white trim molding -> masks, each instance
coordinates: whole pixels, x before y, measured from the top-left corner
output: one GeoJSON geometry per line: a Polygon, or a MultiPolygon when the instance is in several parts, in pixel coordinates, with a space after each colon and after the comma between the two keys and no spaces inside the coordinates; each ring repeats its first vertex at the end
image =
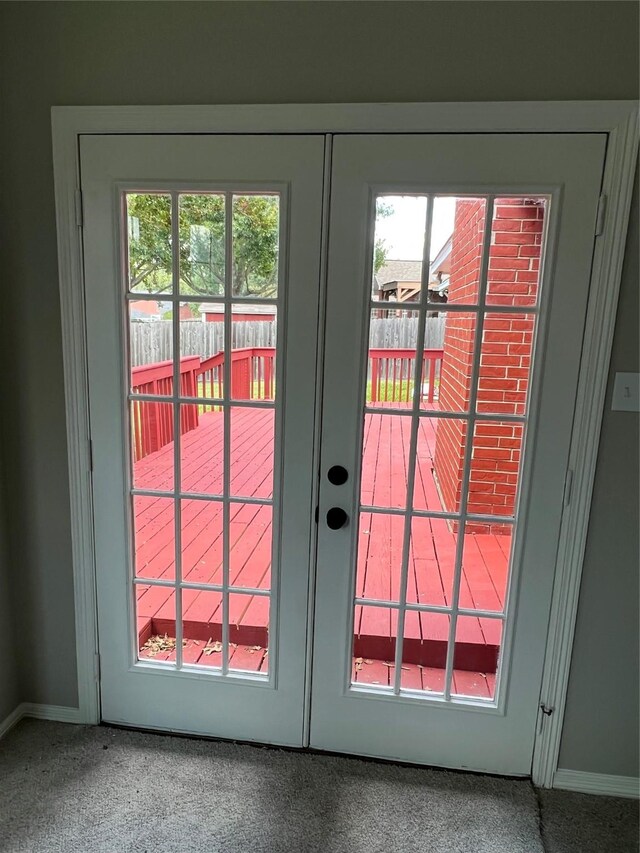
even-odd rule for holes
{"type": "Polygon", "coordinates": [[[621,776],[562,769],[558,769],[554,775],[553,788],[589,794],[636,799],[640,799],[640,779],[636,777],[621,776]]]}
{"type": "Polygon", "coordinates": [[[596,237],[588,307],[568,469],[572,472],[571,495],[562,520],[540,702],[554,712],[546,716],[541,734],[536,738],[532,770],[533,782],[544,787],[552,787],[559,755],[585,550],[617,307],[638,148],[638,113],[636,108],[616,127],[610,130],[602,189],[606,207],[603,231],[596,237]]]}
{"type": "Polygon", "coordinates": [[[0,724],[0,740],[25,717],[66,723],[77,724],[84,722],[79,708],[32,703],[20,703],[0,724]]]}
{"type": "Polygon", "coordinates": [[[80,709],[70,707],[45,704],[29,703],[24,703],[22,707],[23,709],[23,716],[36,719],[76,724],[84,722],[80,709]]]}
{"type": "Polygon", "coordinates": [[[0,721],[0,740],[25,716],[24,709],[24,705],[20,703],[4,720],[0,721]]]}
{"type": "Polygon", "coordinates": [[[533,782],[544,787],[552,787],[557,766],[584,553],[625,243],[638,142],[638,106],[636,101],[571,102],[356,104],[206,106],[161,106],[53,107],[52,112],[53,152],[55,182],[71,508],[79,703],[78,722],[99,723],[94,550],[93,546],[88,401],[81,228],[76,204],[79,185],[78,139],[85,134],[276,133],[605,133],[608,137],[603,190],[607,203],[604,227],[595,242],[591,289],[569,464],[573,474],[572,496],[563,517],[540,703],[553,713],[544,715],[541,735],[536,738],[532,769],[533,782]]]}

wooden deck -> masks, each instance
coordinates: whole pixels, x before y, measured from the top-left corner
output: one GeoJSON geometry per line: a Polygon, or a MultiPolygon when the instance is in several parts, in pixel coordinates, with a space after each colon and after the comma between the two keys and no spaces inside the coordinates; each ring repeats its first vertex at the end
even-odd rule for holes
{"type": "MultiPolygon", "coordinates": [[[[270,584],[271,532],[272,511],[269,506],[242,503],[242,497],[264,498],[271,497],[273,411],[259,408],[235,409],[232,428],[231,468],[232,490],[239,499],[230,512],[230,578],[232,585],[268,591],[270,584]]],[[[406,489],[410,418],[376,414],[366,416],[361,503],[384,507],[401,507],[406,489]]],[[[404,521],[400,516],[368,512],[361,515],[358,553],[357,596],[393,602],[398,597],[404,521]]],[[[451,603],[456,533],[445,519],[414,519],[407,598],[410,602],[446,605],[451,603]]],[[[182,580],[197,583],[222,583],[222,504],[195,499],[182,502],[182,580]]],[[[465,535],[461,602],[464,607],[501,611],[505,593],[510,542],[506,535],[470,534],[465,535]]],[[[174,579],[174,517],[171,499],[137,496],[134,503],[136,542],[136,569],[138,578],[174,579]]],[[[449,624],[446,614],[408,613],[405,628],[403,685],[435,690],[444,665],[449,624]]],[[[459,619],[455,655],[456,678],[463,692],[484,695],[492,687],[501,637],[499,620],[468,617],[459,619]]],[[[220,493],[222,482],[223,417],[219,411],[200,414],[198,427],[182,435],[182,490],[205,494],[220,493]]],[[[269,600],[268,596],[232,594],[230,598],[230,640],[233,644],[230,667],[264,671],[267,663],[269,600]]],[[[355,624],[354,657],[368,660],[353,671],[356,680],[387,684],[395,639],[395,611],[382,607],[357,607],[355,624]]],[[[211,591],[183,590],[184,659],[219,667],[221,654],[211,648],[221,636],[221,596],[211,591]]],[[[152,634],[175,636],[175,602],[172,588],[138,587],[138,627],[141,647],[152,634]]],[[[442,508],[432,467],[436,421],[422,420],[420,430],[414,506],[438,511],[442,508]]],[[[173,484],[173,446],[172,442],[134,463],[135,486],[146,489],[171,489],[173,484]]],[[[172,659],[173,652],[160,652],[153,659],[172,659]]]]}

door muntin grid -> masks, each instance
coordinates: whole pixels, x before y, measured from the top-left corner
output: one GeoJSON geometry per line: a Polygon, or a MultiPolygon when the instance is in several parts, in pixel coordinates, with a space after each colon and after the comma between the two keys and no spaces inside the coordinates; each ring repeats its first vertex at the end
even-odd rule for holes
{"type": "MultiPolygon", "coordinates": [[[[393,281],[376,295],[374,274],[378,242],[377,220],[382,201],[409,195],[386,191],[374,197],[371,216],[374,251],[367,269],[374,286],[367,304],[366,338],[369,347],[363,394],[354,603],[351,609],[353,653],[347,680],[349,690],[376,695],[496,708],[501,700],[512,619],[511,590],[517,570],[514,554],[531,399],[534,388],[533,362],[538,334],[542,275],[551,200],[550,194],[412,194],[423,201],[424,237],[418,284],[404,284],[404,293],[393,281]],[[373,328],[377,318],[401,313],[416,317],[412,351],[425,354],[404,370],[400,386],[394,374],[392,392],[376,393],[375,359],[373,328]],[[467,277],[458,279],[458,294],[451,285],[454,274],[449,267],[449,299],[440,298],[444,288],[432,287],[433,269],[443,252],[433,250],[434,216],[439,203],[448,198],[456,205],[450,241],[466,213],[475,223],[473,247],[467,247],[467,277]],[[402,425],[403,442],[401,487],[386,501],[373,499],[366,462],[371,425],[366,422],[375,417],[402,425]],[[444,450],[446,431],[457,433],[457,493],[446,502],[442,483],[436,483],[437,496],[416,501],[420,470],[418,456],[422,432],[437,432],[444,450]],[[425,600],[412,588],[415,552],[426,549],[415,537],[414,525],[447,527],[452,544],[447,586],[439,565],[440,597],[425,600]],[[470,532],[486,529],[502,536],[499,577],[491,595],[473,593],[467,581],[467,563],[475,558],[470,532]],[[428,321],[435,312],[445,320],[445,333],[455,344],[455,334],[465,342],[466,369],[455,366],[465,376],[467,399],[441,393],[450,367],[442,352],[440,364],[434,365],[435,349],[428,345],[428,321]],[[373,520],[386,529],[396,558],[389,560],[389,581],[383,595],[374,583],[372,596],[363,585],[362,547],[373,520]],[[481,683],[471,669],[462,669],[460,650],[475,633],[485,650],[480,659],[491,666],[489,650],[496,649],[494,672],[481,683]],[[484,453],[491,457],[495,445],[495,456],[505,456],[505,470],[497,467],[493,481],[506,477],[502,494],[489,501],[478,491],[484,453]],[[364,656],[365,640],[375,652],[376,643],[360,628],[365,621],[375,626],[375,642],[388,629],[388,642],[376,646],[386,656],[381,670],[374,655],[364,656]],[[432,640],[424,626],[439,625],[438,653],[425,652],[432,640]],[[412,655],[423,664],[408,665],[412,655]],[[425,658],[433,657],[433,666],[424,666],[425,658]]],[[[387,356],[411,357],[408,341],[387,356]]],[[[432,551],[444,536],[431,534],[432,551]]],[[[399,270],[415,279],[415,270],[399,270]]],[[[391,470],[398,452],[391,450],[391,470]]]]}
{"type": "Polygon", "coordinates": [[[135,188],[121,190],[122,302],[125,319],[127,406],[126,431],[129,453],[127,520],[130,532],[130,624],[133,665],[166,673],[221,676],[274,685],[277,637],[270,630],[277,622],[279,495],[281,459],[281,411],[284,387],[281,349],[276,339],[276,322],[283,319],[285,297],[286,191],[282,186],[135,188]],[[132,305],[147,311],[155,303],[170,314],[168,339],[159,359],[157,346],[144,361],[161,377],[160,381],[136,387],[133,333],[132,305]],[[131,240],[139,235],[143,224],[132,223],[130,202],[143,196],[147,225],[159,220],[159,270],[150,286],[132,286],[131,240]],[[144,571],[139,558],[141,534],[135,504],[145,500],[163,504],[164,519],[149,519],[150,541],[160,530],[174,556],[168,571],[144,571]],[[207,416],[216,419],[218,450],[210,455],[218,469],[202,488],[203,477],[185,478],[183,450],[207,416]],[[211,538],[206,552],[209,569],[190,565],[184,533],[185,516],[199,516],[197,536],[211,538]],[[185,355],[185,326],[200,322],[211,352],[185,355]],[[234,485],[234,423],[244,422],[245,477],[234,485]],[[165,456],[162,482],[136,475],[139,462],[159,454],[165,456]],[[260,549],[260,567],[248,574],[238,570],[238,529],[243,529],[246,565],[260,549]],[[158,614],[144,636],[140,631],[140,599],[155,596],[149,607],[158,614]],[[144,435],[145,406],[154,411],[156,437],[144,435]],[[251,433],[254,414],[263,421],[261,449],[251,433]],[[260,229],[261,249],[251,257],[252,226],[260,229]],[[183,271],[190,264],[203,288],[190,286],[183,271]],[[248,487],[254,473],[263,488],[253,495],[248,487]],[[162,201],[159,217],[154,213],[158,200],[162,201]],[[185,212],[196,219],[196,229],[185,212]]]}

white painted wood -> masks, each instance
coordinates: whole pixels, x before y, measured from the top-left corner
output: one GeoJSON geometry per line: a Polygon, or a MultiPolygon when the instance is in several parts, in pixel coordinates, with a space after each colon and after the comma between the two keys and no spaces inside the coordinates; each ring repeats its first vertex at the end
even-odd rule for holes
{"type": "Polygon", "coordinates": [[[47,704],[31,703],[24,703],[23,707],[23,716],[37,719],[54,721],[73,724],[79,724],[84,722],[83,715],[81,709],[47,704]]]}
{"type": "Polygon", "coordinates": [[[548,636],[543,693],[556,710],[545,722],[542,736],[537,738],[533,767],[534,782],[550,787],[557,764],[590,503],[592,492],[606,378],[610,356],[638,141],[638,110],[636,101],[594,101],[590,102],[540,102],[200,106],[53,107],[52,112],[53,158],[54,167],[71,511],[72,552],[76,622],[76,654],[81,722],[94,723],[100,719],[94,662],[96,646],[95,572],[89,471],[86,366],[81,236],[75,220],[75,194],[78,184],[78,145],[80,134],[197,132],[329,132],[333,129],[349,132],[551,132],[607,132],[608,140],[604,187],[609,199],[604,232],[597,242],[591,282],[592,295],[587,325],[571,454],[576,469],[572,510],[564,516],[548,636]]]}
{"type": "MultiPolygon", "coordinates": [[[[324,139],[319,136],[153,136],[84,137],[80,145],[84,207],[84,254],[89,390],[93,459],[94,520],[103,720],[116,723],[299,746],[302,742],[307,624],[308,566],[312,518],[314,383],[309,381],[315,371],[323,179],[324,139]],[[149,186],[172,191],[174,246],[178,245],[176,189],[281,191],[280,275],[278,300],[278,338],[273,540],[279,558],[272,567],[269,676],[203,669],[182,668],[179,654],[176,670],[150,661],[136,662],[136,637],[131,586],[130,524],[127,499],[130,489],[126,401],[128,388],[125,321],[125,286],[121,280],[120,197],[123,187],[149,186]]],[[[227,204],[227,275],[231,275],[231,196],[227,204]]],[[[229,536],[229,499],[223,502],[225,536],[229,536]]],[[[230,359],[226,359],[225,399],[229,403],[230,359]]],[[[231,316],[231,298],[222,297],[228,321],[231,316]]],[[[223,588],[228,589],[229,567],[225,557],[223,588]]],[[[230,438],[228,407],[225,412],[225,442],[230,438]]],[[[175,545],[180,553],[179,523],[176,519],[175,545]]],[[[174,353],[178,352],[178,328],[174,323],[174,353]]],[[[174,455],[177,482],[180,456],[177,446],[174,455]]],[[[175,407],[175,435],[179,435],[179,413],[175,407]]],[[[226,323],[226,346],[230,350],[230,324],[226,323]]],[[[178,361],[174,360],[174,390],[177,386],[178,361]]],[[[228,629],[223,631],[223,648],[228,647],[228,629]]],[[[229,466],[226,460],[225,481],[228,495],[229,466]]],[[[180,607],[180,585],[176,586],[176,606],[180,607]]],[[[179,278],[174,254],[174,282],[179,278]]],[[[180,630],[175,637],[181,650],[180,630]]]]}
{"type": "MultiPolygon", "coordinates": [[[[313,472],[320,471],[320,443],[323,394],[323,373],[325,338],[327,266],[328,243],[329,239],[330,181],[333,138],[330,134],[326,134],[324,145],[324,172],[320,272],[320,285],[318,297],[318,328],[316,362],[314,376],[316,392],[314,418],[314,433],[313,472]]],[[[313,626],[315,603],[317,534],[318,526],[314,522],[312,527],[309,554],[309,592],[307,608],[307,650],[305,674],[304,713],[302,746],[308,748],[310,739],[310,715],[308,711],[311,705],[313,650],[314,637],[313,626]]],[[[314,475],[312,505],[314,512],[319,500],[319,477],[314,475]]]]}
{"type": "Polygon", "coordinates": [[[554,773],[553,782],[553,788],[589,794],[636,799],[640,799],[640,780],[636,777],[631,777],[593,773],[588,772],[563,769],[559,769],[554,773]]]}
{"type": "Polygon", "coordinates": [[[11,713],[0,722],[0,739],[6,735],[25,715],[24,704],[19,704],[11,713]]]}
{"type": "Polygon", "coordinates": [[[635,104],[609,131],[603,189],[609,199],[603,233],[596,239],[590,285],[590,299],[586,322],[569,463],[573,475],[571,485],[571,502],[564,513],[556,562],[555,582],[547,638],[547,648],[540,700],[555,712],[546,718],[535,745],[532,772],[533,783],[551,788],[559,756],[582,571],[611,352],[638,148],[638,110],[635,104]]]}
{"type": "Polygon", "coordinates": [[[76,663],[78,674],[78,697],[81,722],[95,724],[99,723],[99,697],[94,662],[97,649],[97,618],[95,592],[95,567],[88,402],[84,292],[81,232],[76,223],[76,192],[79,185],[78,139],[77,128],[66,127],[53,132],[53,150],[63,357],[70,496],[70,513],[75,609],[76,663]]]}
{"type": "Polygon", "coordinates": [[[24,718],[31,718],[77,724],[85,722],[80,708],[33,703],[20,703],[0,724],[0,740],[24,718]]]}
{"type": "Polygon", "coordinates": [[[427,103],[317,104],[114,106],[58,106],[52,108],[55,133],[73,138],[76,133],[262,133],[479,132],[608,132],[625,122],[636,107],[636,101],[586,101],[427,103]]]}
{"type": "MultiPolygon", "coordinates": [[[[514,775],[530,774],[556,555],[589,289],[588,285],[606,144],[605,134],[503,135],[417,135],[335,136],[333,154],[321,467],[340,464],[350,472],[349,486],[336,487],[321,479],[318,543],[311,745],[317,748],[443,766],[514,775]],[[352,607],[357,544],[360,456],[373,234],[370,197],[377,192],[394,192],[394,187],[420,192],[550,195],[549,223],[541,286],[542,300],[531,393],[531,403],[512,578],[510,585],[498,697],[494,706],[482,700],[397,696],[364,686],[349,687],[352,650],[352,607]],[[338,531],[330,531],[323,521],[329,507],[336,504],[347,510],[352,523],[338,531]]],[[[454,664],[449,654],[448,673],[454,664]]]]}

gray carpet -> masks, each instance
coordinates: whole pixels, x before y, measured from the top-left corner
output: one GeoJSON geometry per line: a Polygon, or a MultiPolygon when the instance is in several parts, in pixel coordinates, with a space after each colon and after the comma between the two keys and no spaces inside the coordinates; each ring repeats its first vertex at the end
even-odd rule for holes
{"type": "Polygon", "coordinates": [[[545,853],[579,853],[596,853],[622,851],[633,853],[639,849],[639,802],[634,800],[594,796],[555,790],[539,790],[545,853]]]}
{"type": "Polygon", "coordinates": [[[551,792],[542,794],[542,833],[538,798],[530,783],[354,760],[94,727],[83,727],[24,720],[0,742],[0,850],[7,853],[214,853],[311,852],[316,853],[418,853],[592,853],[633,851],[637,828],[637,804],[551,792]]]}

